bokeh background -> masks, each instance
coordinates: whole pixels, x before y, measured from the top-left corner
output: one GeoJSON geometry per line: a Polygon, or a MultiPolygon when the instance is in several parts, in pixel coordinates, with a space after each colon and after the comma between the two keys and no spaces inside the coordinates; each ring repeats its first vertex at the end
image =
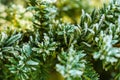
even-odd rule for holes
{"type": "MultiPolygon", "coordinates": [[[[30,29],[32,24],[30,21],[32,16],[33,15],[29,12],[26,13],[25,10],[28,5],[27,2],[30,0],[0,0],[0,27],[1,25],[0,29],[4,27],[5,30],[5,27],[11,26],[11,29],[18,28],[19,30],[30,29]]],[[[78,24],[80,21],[80,16],[82,12],[82,9],[86,12],[90,13],[93,9],[98,9],[102,7],[105,2],[106,4],[110,1],[108,0],[56,0],[55,5],[58,9],[59,8],[57,11],[58,16],[59,20],[61,18],[63,22],[68,22],[66,23],[70,22],[68,23],[78,24]]]]}

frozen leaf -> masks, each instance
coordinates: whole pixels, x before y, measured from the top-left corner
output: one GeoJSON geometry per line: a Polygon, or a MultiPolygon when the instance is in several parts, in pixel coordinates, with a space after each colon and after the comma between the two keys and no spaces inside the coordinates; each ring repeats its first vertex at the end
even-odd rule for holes
{"type": "Polygon", "coordinates": [[[14,43],[21,38],[22,35],[20,33],[18,34],[17,34],[13,36],[12,36],[6,41],[6,45],[8,45],[8,46],[14,43]]]}
{"type": "Polygon", "coordinates": [[[32,51],[32,50],[29,44],[24,44],[22,49],[26,56],[29,57],[31,55],[32,51]]]}
{"type": "Polygon", "coordinates": [[[71,70],[68,72],[72,75],[70,76],[77,77],[81,77],[83,73],[82,71],[76,70],[71,70]]]}
{"type": "Polygon", "coordinates": [[[35,61],[31,60],[30,60],[26,62],[26,64],[31,65],[38,65],[39,63],[35,61]]]}

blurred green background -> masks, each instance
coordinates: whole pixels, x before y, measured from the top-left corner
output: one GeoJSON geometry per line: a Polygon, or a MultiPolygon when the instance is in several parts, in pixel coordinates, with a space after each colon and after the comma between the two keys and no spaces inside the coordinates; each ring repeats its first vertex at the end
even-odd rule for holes
{"type": "MultiPolygon", "coordinates": [[[[30,0],[0,0],[0,26],[4,27],[9,25],[14,26],[13,29],[16,27],[22,28],[20,29],[22,30],[26,29],[25,26],[25,25],[29,25],[27,27],[27,29],[31,29],[30,28],[29,22],[31,25],[30,21],[31,15],[32,17],[31,13],[27,13],[27,18],[25,13],[24,15],[25,11],[25,8],[29,5],[26,3],[30,0]],[[8,24],[5,24],[6,23],[8,24]]],[[[72,23],[76,25],[79,24],[80,20],[80,16],[82,12],[82,9],[89,13],[95,8],[98,9],[102,7],[103,5],[103,3],[107,3],[110,1],[108,0],[57,0],[54,4],[58,9],[57,15],[59,16],[57,16],[60,20],[61,18],[63,22],[72,23]]]]}

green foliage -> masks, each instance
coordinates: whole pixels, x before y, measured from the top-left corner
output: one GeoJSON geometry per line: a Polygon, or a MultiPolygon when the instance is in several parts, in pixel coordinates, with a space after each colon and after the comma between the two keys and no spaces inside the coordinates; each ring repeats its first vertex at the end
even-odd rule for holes
{"type": "Polygon", "coordinates": [[[90,14],[85,11],[86,9],[83,4],[84,0],[78,1],[80,0],[71,1],[73,0],[64,0],[62,3],[62,0],[58,0],[57,2],[50,0],[28,0],[28,4],[29,6],[20,12],[18,7],[14,7],[17,5],[13,5],[10,7],[4,8],[6,9],[0,12],[0,18],[3,22],[1,20],[0,25],[0,63],[1,67],[0,68],[0,79],[3,80],[9,80],[7,79],[14,80],[49,80],[51,74],[55,74],[51,72],[56,72],[56,76],[62,74],[60,79],[69,80],[101,80],[101,74],[98,69],[109,71],[109,76],[110,74],[109,80],[113,79],[118,80],[120,79],[119,69],[120,65],[120,31],[120,5],[119,1],[115,0],[111,0],[110,4],[98,10],[94,9],[90,14]],[[64,22],[62,17],[66,15],[73,19],[73,23],[69,22],[64,22]],[[81,16],[79,23],[74,17],[77,12],[83,12],[79,13],[81,16]],[[3,28],[5,22],[10,22],[6,25],[10,27],[8,29],[3,28]],[[96,65],[95,62],[100,62],[100,65],[96,65]],[[22,23],[25,21],[29,22],[26,24],[22,23]],[[81,10],[81,5],[85,9],[81,10]],[[32,16],[26,16],[26,14],[30,14],[32,16]],[[3,14],[7,14],[6,15],[2,17],[3,14]],[[94,68],[98,66],[101,68],[94,68]],[[74,11],[77,9],[79,11],[74,11]],[[76,12],[72,13],[69,12],[76,12]]]}
{"type": "Polygon", "coordinates": [[[74,49],[73,46],[73,44],[68,50],[68,52],[64,52],[63,49],[60,56],[58,56],[58,60],[62,63],[61,64],[57,64],[56,67],[57,71],[59,71],[65,78],[65,80],[76,80],[76,79],[80,80],[81,77],[83,73],[85,66],[86,61],[83,59],[82,58],[86,55],[82,53],[82,51],[75,52],[77,51],[73,50],[74,49]]]}

